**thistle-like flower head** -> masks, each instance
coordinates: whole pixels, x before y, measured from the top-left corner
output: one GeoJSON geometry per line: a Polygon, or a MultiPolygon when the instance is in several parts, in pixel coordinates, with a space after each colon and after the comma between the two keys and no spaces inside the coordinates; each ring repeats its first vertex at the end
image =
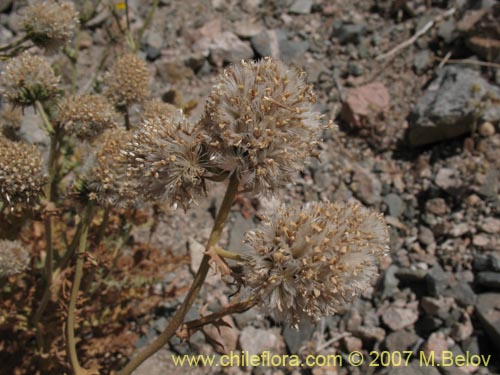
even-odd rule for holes
{"type": "Polygon", "coordinates": [[[41,102],[52,98],[56,96],[59,90],[59,78],[55,74],[49,63],[43,57],[32,55],[26,52],[19,56],[10,60],[0,77],[1,86],[0,91],[8,100],[13,106],[29,106],[34,104],[37,100],[41,102]]]}
{"type": "Polygon", "coordinates": [[[228,68],[220,78],[208,99],[204,116],[201,122],[206,130],[214,161],[217,166],[232,173],[238,173],[242,182],[247,189],[263,193],[270,192],[292,180],[297,171],[301,170],[309,157],[318,155],[317,145],[322,127],[320,123],[321,115],[313,110],[316,97],[311,87],[305,83],[304,74],[296,69],[288,67],[281,62],[267,58],[257,62],[242,62],[228,68]]]}
{"type": "Polygon", "coordinates": [[[129,142],[124,153],[127,159],[129,174],[139,182],[139,189],[146,200],[156,200],[161,199],[174,203],[178,203],[186,207],[192,199],[204,191],[204,177],[205,173],[204,154],[200,129],[189,122],[190,121],[178,110],[167,119],[159,118],[144,121],[141,127],[135,132],[133,140],[129,142]]]}
{"type": "Polygon", "coordinates": [[[122,129],[114,128],[105,131],[99,139],[100,142],[94,152],[87,160],[82,174],[82,178],[78,183],[78,188],[82,196],[86,199],[93,200],[98,204],[105,207],[113,206],[126,207],[130,207],[136,205],[138,200],[135,182],[128,174],[123,159],[122,153],[126,143],[132,139],[132,133],[122,129]]]}
{"type": "Polygon", "coordinates": [[[156,121],[157,120],[166,121],[174,114],[179,110],[173,105],[162,101],[157,99],[151,99],[144,102],[144,108],[143,119],[146,120],[156,121]]]}
{"type": "Polygon", "coordinates": [[[26,209],[33,208],[33,205],[37,203],[42,195],[46,179],[44,175],[42,157],[36,146],[22,143],[14,142],[2,137],[0,140],[0,200],[3,204],[11,209],[26,209]]]}
{"type": "Polygon", "coordinates": [[[25,30],[28,36],[35,44],[48,50],[53,51],[66,44],[72,38],[79,23],[78,16],[73,3],[65,1],[45,0],[47,1],[38,1],[26,8],[22,22],[25,30]]]}
{"type": "Polygon", "coordinates": [[[369,286],[378,270],[378,259],[388,251],[388,233],[386,225],[380,214],[372,212],[358,204],[310,203],[302,207],[283,206],[271,217],[266,219],[264,229],[247,232],[245,241],[249,248],[250,257],[244,262],[243,281],[269,311],[274,313],[277,317],[295,325],[304,318],[314,321],[336,312],[369,286]]]}
{"type": "Polygon", "coordinates": [[[63,99],[59,105],[58,115],[56,120],[70,133],[83,140],[91,140],[106,130],[113,127],[115,123],[115,119],[117,115],[112,105],[104,96],[98,95],[91,95],[86,94],[73,97],[67,97],[63,99]]]}
{"type": "Polygon", "coordinates": [[[30,259],[30,254],[22,243],[18,241],[0,240],[0,278],[10,276],[19,273],[23,271],[29,267],[30,259]]]}
{"type": "Polygon", "coordinates": [[[142,103],[149,95],[149,76],[146,64],[141,58],[131,53],[127,53],[119,58],[115,63],[107,77],[106,83],[107,87],[105,94],[118,108],[123,108],[135,103],[142,103]]]}

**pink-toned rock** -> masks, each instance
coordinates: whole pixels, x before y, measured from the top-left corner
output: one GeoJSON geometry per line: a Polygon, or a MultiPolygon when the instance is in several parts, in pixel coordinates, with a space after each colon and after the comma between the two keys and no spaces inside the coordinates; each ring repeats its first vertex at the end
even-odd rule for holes
{"type": "Polygon", "coordinates": [[[427,355],[433,352],[435,357],[436,361],[440,361],[442,357],[442,352],[448,350],[448,347],[446,337],[442,332],[436,332],[431,334],[427,341],[426,341],[422,347],[422,351],[427,355]]]}
{"type": "Polygon", "coordinates": [[[361,339],[353,336],[348,336],[343,338],[343,343],[348,353],[349,352],[355,351],[359,351],[362,349],[363,343],[361,339]]]}
{"type": "Polygon", "coordinates": [[[388,90],[382,82],[375,82],[350,90],[347,94],[341,113],[342,118],[348,123],[357,127],[361,127],[365,126],[369,118],[375,115],[388,111],[390,106],[389,99],[390,99],[388,90]]]}
{"type": "Polygon", "coordinates": [[[395,331],[400,330],[415,323],[418,319],[418,311],[411,309],[391,306],[383,312],[382,317],[383,322],[392,330],[395,331]]]}

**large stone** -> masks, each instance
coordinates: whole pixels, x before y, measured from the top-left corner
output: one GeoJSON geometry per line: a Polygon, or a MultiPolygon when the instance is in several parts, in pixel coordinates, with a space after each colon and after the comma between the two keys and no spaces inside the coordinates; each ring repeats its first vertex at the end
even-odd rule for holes
{"type": "Polygon", "coordinates": [[[495,122],[500,120],[500,111],[493,102],[500,100],[500,89],[492,85],[482,77],[479,72],[471,69],[454,66],[447,66],[440,70],[436,79],[430,83],[424,94],[414,107],[409,116],[409,126],[407,137],[411,146],[420,146],[456,137],[467,133],[473,130],[478,118],[481,117],[488,121],[495,122]],[[486,96],[495,100],[485,100],[486,96]]]}
{"type": "Polygon", "coordinates": [[[307,41],[303,41],[290,39],[288,33],[283,30],[265,30],[251,38],[251,43],[256,52],[262,57],[269,56],[286,60],[291,60],[304,54],[309,47],[309,43],[307,41]]]}
{"type": "Polygon", "coordinates": [[[500,352],[500,293],[486,293],[478,296],[476,307],[477,314],[486,332],[497,348],[500,352]]]}
{"type": "Polygon", "coordinates": [[[414,324],[418,319],[418,311],[411,309],[407,308],[403,308],[392,306],[383,312],[382,317],[384,324],[394,331],[397,331],[414,324]]]}
{"type": "Polygon", "coordinates": [[[276,330],[268,329],[258,329],[250,326],[245,328],[244,328],[240,335],[239,341],[241,349],[248,352],[251,355],[255,355],[260,354],[265,351],[269,351],[274,354],[282,353],[284,349],[284,343],[282,337],[276,330]]]}
{"type": "Polygon", "coordinates": [[[240,40],[234,33],[226,31],[222,33],[214,39],[210,47],[210,58],[216,65],[221,66],[225,63],[236,63],[253,57],[253,51],[248,42],[240,40]]]}
{"type": "Polygon", "coordinates": [[[374,82],[350,90],[347,92],[346,99],[342,107],[341,116],[346,122],[355,127],[363,127],[369,125],[370,119],[381,113],[387,112],[390,107],[390,98],[388,90],[384,84],[380,82],[374,82]]]}

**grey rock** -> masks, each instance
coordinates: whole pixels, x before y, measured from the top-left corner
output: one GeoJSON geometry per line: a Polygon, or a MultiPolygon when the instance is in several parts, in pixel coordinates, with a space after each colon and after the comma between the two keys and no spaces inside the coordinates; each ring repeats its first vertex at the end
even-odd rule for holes
{"type": "Polygon", "coordinates": [[[455,22],[452,18],[451,20],[447,20],[441,23],[441,24],[438,30],[438,36],[442,38],[446,43],[450,43],[456,38],[458,34],[456,28],[456,24],[455,22]]]}
{"type": "Polygon", "coordinates": [[[453,297],[457,303],[461,306],[469,306],[474,304],[476,300],[476,295],[467,281],[460,281],[449,289],[444,292],[444,295],[447,296],[453,297]]]}
{"type": "Polygon", "coordinates": [[[295,14],[308,14],[310,13],[312,8],[313,2],[312,0],[295,0],[291,7],[290,6],[289,12],[295,14]]]}
{"type": "Polygon", "coordinates": [[[229,233],[229,240],[228,249],[229,251],[240,252],[242,251],[242,242],[244,239],[244,234],[249,230],[255,227],[255,225],[252,220],[245,219],[241,213],[237,213],[234,215],[234,219],[231,224],[231,229],[229,233]]]}
{"type": "MultiPolygon", "coordinates": [[[[408,118],[409,126],[407,137],[411,146],[419,146],[453,138],[472,131],[478,117],[478,107],[480,103],[485,102],[483,98],[486,94],[500,99],[500,88],[494,86],[481,77],[479,73],[471,69],[453,66],[447,66],[440,70],[436,79],[430,83],[422,97],[413,108],[408,118]]],[[[500,111],[497,106],[491,105],[482,111],[481,117],[492,117],[499,116],[496,120],[500,120],[500,111]]],[[[493,122],[495,120],[487,120],[493,122]]]]}
{"type": "Polygon", "coordinates": [[[361,167],[357,167],[352,178],[352,183],[350,187],[355,197],[364,203],[368,205],[373,205],[379,203],[381,199],[381,194],[382,186],[378,178],[372,173],[365,169],[361,167]]]}
{"type": "Polygon", "coordinates": [[[147,58],[152,61],[155,60],[161,56],[161,50],[163,46],[163,38],[161,34],[157,32],[149,32],[145,40],[145,49],[147,58]]]}
{"type": "Polygon", "coordinates": [[[290,39],[289,35],[286,31],[277,29],[279,30],[266,30],[251,38],[251,45],[260,56],[268,56],[290,60],[303,55],[309,48],[309,43],[306,41],[299,41],[290,39]]]}
{"type": "Polygon", "coordinates": [[[396,331],[391,333],[386,337],[385,342],[385,347],[390,351],[401,351],[410,349],[416,343],[420,336],[412,332],[404,331],[396,331]]]}
{"type": "Polygon", "coordinates": [[[284,343],[282,337],[276,330],[268,329],[258,329],[251,326],[244,328],[241,333],[239,339],[241,350],[248,351],[250,355],[255,355],[267,350],[273,353],[281,353],[284,348],[284,343]]]}
{"type": "Polygon", "coordinates": [[[239,37],[244,38],[251,38],[257,35],[262,32],[263,28],[262,26],[249,20],[245,19],[234,23],[234,31],[239,37]]]}
{"type": "Polygon", "coordinates": [[[289,325],[285,326],[282,334],[285,341],[287,347],[290,353],[299,353],[299,351],[302,347],[305,344],[311,339],[315,329],[315,326],[312,322],[305,321],[300,324],[298,329],[293,328],[289,325]]]}
{"type": "Polygon", "coordinates": [[[412,283],[416,283],[420,282],[427,281],[427,271],[422,269],[401,268],[396,272],[396,276],[401,282],[412,283]]]}
{"type": "Polygon", "coordinates": [[[210,47],[210,58],[215,64],[220,66],[224,63],[236,63],[253,57],[254,53],[248,42],[242,41],[232,32],[227,31],[222,33],[216,38],[214,38],[213,43],[210,47]]]}
{"type": "Polygon", "coordinates": [[[448,190],[454,188],[461,185],[461,178],[458,172],[451,168],[440,168],[435,177],[435,184],[444,190],[448,190]]]}
{"type": "Polygon", "coordinates": [[[416,53],[414,57],[413,66],[417,74],[421,74],[422,73],[429,67],[432,62],[432,54],[430,50],[426,49],[425,49],[416,53]]]}
{"type": "Polygon", "coordinates": [[[396,275],[397,270],[398,272],[398,267],[392,264],[384,273],[379,284],[381,288],[382,296],[384,299],[393,295],[398,289],[399,281],[396,275]]]}
{"type": "Polygon", "coordinates": [[[434,235],[432,231],[427,227],[422,225],[419,229],[419,231],[418,240],[424,245],[428,246],[434,243],[435,241],[434,235]]]}
{"type": "Polygon", "coordinates": [[[500,293],[485,293],[478,296],[476,307],[476,312],[486,332],[497,348],[500,352],[500,293]]]}
{"type": "Polygon", "coordinates": [[[419,320],[416,324],[416,328],[421,335],[426,335],[436,331],[438,329],[443,325],[443,321],[440,319],[436,317],[432,316],[425,316],[419,320]]]}
{"type": "Polygon", "coordinates": [[[408,308],[404,308],[393,306],[391,306],[382,313],[382,320],[387,327],[394,331],[397,331],[414,324],[418,319],[418,311],[408,308]]]}
{"type": "Polygon", "coordinates": [[[360,65],[354,62],[349,62],[347,68],[348,74],[357,77],[363,75],[364,71],[363,67],[360,65]]]}
{"type": "Polygon", "coordinates": [[[383,328],[377,327],[373,327],[359,326],[354,332],[355,335],[361,338],[365,341],[373,341],[380,342],[384,340],[385,336],[385,331],[383,328]]]}
{"type": "Polygon", "coordinates": [[[399,195],[392,193],[387,195],[383,198],[383,202],[387,205],[389,215],[397,218],[398,217],[404,212],[405,208],[405,204],[404,202],[399,195]]]}
{"type": "Polygon", "coordinates": [[[442,269],[440,265],[436,264],[433,268],[430,269],[426,276],[427,285],[430,295],[436,297],[442,294],[449,285],[450,281],[450,275],[442,269]]]}
{"type": "Polygon", "coordinates": [[[333,34],[332,36],[336,38],[343,44],[349,43],[353,43],[358,44],[363,36],[366,32],[366,25],[362,24],[342,23],[338,25],[334,25],[333,34]]]}
{"type": "Polygon", "coordinates": [[[165,317],[160,317],[159,319],[155,320],[153,326],[158,333],[160,333],[164,331],[167,325],[168,321],[165,317]]]}
{"type": "Polygon", "coordinates": [[[248,326],[252,323],[258,320],[258,312],[256,308],[252,308],[240,314],[236,314],[232,316],[235,321],[237,326],[241,329],[242,329],[248,326]]]}
{"type": "Polygon", "coordinates": [[[500,272],[490,272],[484,271],[486,272],[479,272],[476,277],[476,283],[481,286],[494,289],[500,289],[500,272]]]}
{"type": "Polygon", "coordinates": [[[473,260],[473,267],[475,271],[493,271],[500,272],[500,255],[493,253],[488,254],[476,253],[473,260]]]}

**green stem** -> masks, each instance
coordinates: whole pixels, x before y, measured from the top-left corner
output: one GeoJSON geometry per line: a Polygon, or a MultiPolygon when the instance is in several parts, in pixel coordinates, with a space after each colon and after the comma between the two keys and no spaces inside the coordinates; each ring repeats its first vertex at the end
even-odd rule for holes
{"type": "Polygon", "coordinates": [[[142,40],[144,33],[147,29],[151,23],[155,12],[159,3],[159,0],[154,0],[151,9],[150,9],[143,25],[139,31],[137,38],[137,42],[135,44],[134,52],[138,52],[139,48],[140,48],[142,40]]]}
{"type": "Polygon", "coordinates": [[[141,364],[165,345],[175,333],[184,320],[185,316],[195,301],[199,293],[210,268],[209,262],[210,258],[206,253],[209,249],[216,245],[221,235],[233,202],[238,190],[239,181],[235,172],[230,178],[228,186],[205,249],[206,250],[194,279],[193,283],[188,293],[179,309],[175,313],[165,330],[148,346],[134,357],[118,375],[129,375],[141,364]]]}
{"type": "Polygon", "coordinates": [[[224,249],[218,246],[215,246],[214,249],[217,255],[224,258],[239,261],[244,260],[244,257],[239,254],[224,249]]]}
{"type": "Polygon", "coordinates": [[[79,246],[77,256],[76,268],[71,293],[68,310],[66,329],[66,348],[69,361],[74,375],[83,375],[87,372],[80,366],[76,350],[75,329],[75,312],[78,293],[83,275],[84,259],[86,248],[87,236],[92,214],[92,206],[89,202],[86,207],[82,219],[83,225],[79,240],[79,246]]]}

